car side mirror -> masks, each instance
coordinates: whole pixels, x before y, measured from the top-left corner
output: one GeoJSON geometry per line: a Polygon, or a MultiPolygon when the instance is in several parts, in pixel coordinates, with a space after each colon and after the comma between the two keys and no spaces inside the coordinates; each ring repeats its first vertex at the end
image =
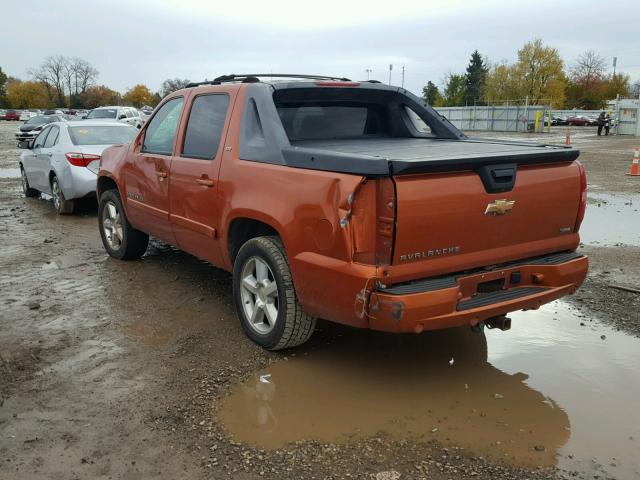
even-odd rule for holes
{"type": "Polygon", "coordinates": [[[18,148],[23,149],[31,149],[32,147],[32,142],[28,140],[23,140],[18,143],[18,148]]]}
{"type": "Polygon", "coordinates": [[[120,115],[118,118],[118,120],[121,120],[126,119],[126,115],[120,115]]]}

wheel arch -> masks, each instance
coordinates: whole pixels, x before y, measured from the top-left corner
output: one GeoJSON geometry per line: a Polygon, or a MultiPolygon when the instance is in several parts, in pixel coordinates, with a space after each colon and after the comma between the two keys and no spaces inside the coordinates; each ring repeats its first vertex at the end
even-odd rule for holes
{"type": "Polygon", "coordinates": [[[282,227],[272,218],[265,215],[261,215],[250,212],[243,212],[233,217],[228,224],[225,237],[226,243],[225,253],[226,253],[229,270],[232,270],[235,259],[242,245],[251,239],[261,236],[278,236],[284,245],[285,241],[282,234],[282,227]]]}

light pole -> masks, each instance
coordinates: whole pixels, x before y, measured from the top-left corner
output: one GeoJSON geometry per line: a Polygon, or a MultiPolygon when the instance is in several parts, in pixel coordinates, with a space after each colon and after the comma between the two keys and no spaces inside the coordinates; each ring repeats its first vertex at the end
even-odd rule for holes
{"type": "Polygon", "coordinates": [[[366,69],[367,79],[368,80],[370,80],[370,73],[372,73],[372,69],[368,68],[366,69]]]}
{"type": "Polygon", "coordinates": [[[402,69],[402,78],[401,87],[404,88],[405,71],[405,67],[403,64],[402,69]]]}
{"type": "Polygon", "coordinates": [[[613,57],[613,77],[615,77],[616,68],[617,62],[617,57],[613,57]]]}
{"type": "Polygon", "coordinates": [[[388,84],[391,85],[391,77],[393,66],[392,64],[389,64],[389,79],[388,84]]]}

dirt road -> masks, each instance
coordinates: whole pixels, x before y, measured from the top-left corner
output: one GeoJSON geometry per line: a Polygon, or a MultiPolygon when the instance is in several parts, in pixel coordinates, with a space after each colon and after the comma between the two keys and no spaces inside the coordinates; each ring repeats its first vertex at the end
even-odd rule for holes
{"type": "Polygon", "coordinates": [[[363,332],[323,323],[309,344],[292,352],[266,353],[245,339],[232,308],[229,275],[157,241],[141,261],[124,263],[107,258],[99,239],[95,210],[69,216],[55,216],[49,201],[22,197],[12,134],[18,123],[0,123],[0,479],[260,478],[351,478],[402,479],[607,477],[634,478],[640,474],[637,452],[640,439],[640,419],[636,408],[640,385],[636,370],[640,355],[639,324],[640,296],[608,287],[612,284],[638,287],[640,275],[640,244],[633,231],[600,226],[607,219],[638,217],[640,184],[620,175],[630,165],[632,140],[616,138],[602,140],[582,129],[585,164],[595,192],[609,197],[593,197],[589,210],[605,212],[590,224],[583,249],[591,256],[593,268],[585,285],[571,301],[555,303],[539,311],[515,314],[512,331],[471,334],[466,330],[407,337],[363,332]]]}

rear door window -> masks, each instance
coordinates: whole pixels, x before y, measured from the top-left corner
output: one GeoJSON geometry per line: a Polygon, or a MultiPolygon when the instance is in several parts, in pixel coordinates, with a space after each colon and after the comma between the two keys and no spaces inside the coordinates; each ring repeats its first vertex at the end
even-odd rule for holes
{"type": "Polygon", "coordinates": [[[182,156],[193,158],[211,160],[215,158],[219,145],[224,127],[229,103],[229,97],[225,94],[199,95],[194,99],[190,113],[185,136],[182,156]]]}
{"type": "Polygon", "coordinates": [[[44,143],[43,148],[49,148],[55,146],[57,143],[59,135],[59,128],[56,126],[52,126],[50,129],[49,135],[47,137],[44,143]]]}
{"type": "Polygon", "coordinates": [[[163,104],[148,124],[143,143],[142,152],[166,155],[171,155],[173,150],[173,145],[184,101],[184,97],[177,97],[170,100],[163,104]]]}
{"type": "Polygon", "coordinates": [[[50,127],[45,127],[41,132],[35,139],[33,144],[33,148],[42,148],[46,140],[46,138],[50,130],[50,127]]]}

